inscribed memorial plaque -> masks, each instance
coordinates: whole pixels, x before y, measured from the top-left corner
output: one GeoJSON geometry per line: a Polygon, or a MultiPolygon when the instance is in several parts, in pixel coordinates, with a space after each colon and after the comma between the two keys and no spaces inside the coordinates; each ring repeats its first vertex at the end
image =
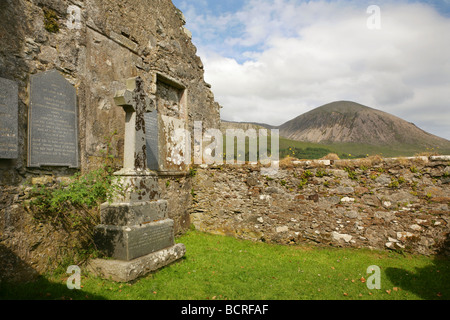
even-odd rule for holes
{"type": "Polygon", "coordinates": [[[151,170],[159,170],[159,128],[158,113],[156,110],[153,112],[144,114],[145,119],[146,137],[147,162],[147,168],[151,170]]]}
{"type": "Polygon", "coordinates": [[[4,78],[0,78],[0,159],[18,159],[18,86],[16,82],[4,78]]]}
{"type": "Polygon", "coordinates": [[[31,77],[31,83],[29,120],[28,163],[28,167],[55,166],[63,166],[73,168],[79,168],[78,144],[77,105],[76,89],[56,70],[46,72],[38,74],[31,77]]]}
{"type": "Polygon", "coordinates": [[[174,245],[174,222],[170,219],[164,220],[142,225],[124,227],[109,225],[99,225],[95,228],[94,237],[97,248],[104,254],[117,260],[128,261],[165,249],[174,245]]]}

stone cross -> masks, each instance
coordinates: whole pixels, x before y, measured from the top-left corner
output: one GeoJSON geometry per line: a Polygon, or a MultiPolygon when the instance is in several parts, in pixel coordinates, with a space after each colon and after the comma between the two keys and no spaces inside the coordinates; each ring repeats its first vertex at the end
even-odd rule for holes
{"type": "Polygon", "coordinates": [[[147,170],[147,158],[145,130],[145,113],[152,112],[155,110],[155,101],[145,94],[143,80],[139,77],[126,80],[126,89],[118,91],[114,98],[116,105],[124,108],[126,115],[124,150],[124,169],[141,170],[147,170]]]}

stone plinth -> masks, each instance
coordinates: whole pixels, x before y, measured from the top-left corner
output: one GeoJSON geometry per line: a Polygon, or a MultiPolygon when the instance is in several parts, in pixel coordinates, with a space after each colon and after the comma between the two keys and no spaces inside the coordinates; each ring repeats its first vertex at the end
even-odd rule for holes
{"type": "Polygon", "coordinates": [[[121,193],[116,195],[113,200],[114,203],[122,203],[145,202],[160,199],[161,195],[158,185],[158,176],[154,171],[147,170],[122,169],[122,170],[114,174],[119,178],[119,186],[121,193]]]}
{"type": "Polygon", "coordinates": [[[89,270],[99,276],[121,282],[128,282],[154,271],[183,257],[186,250],[183,244],[176,245],[174,237],[174,221],[169,218],[167,201],[160,198],[160,193],[156,174],[147,170],[136,170],[124,169],[115,174],[119,179],[121,193],[116,195],[113,203],[104,203],[101,207],[101,224],[94,229],[94,239],[97,249],[105,256],[114,260],[97,259],[89,262],[89,270]]]}
{"type": "Polygon", "coordinates": [[[130,226],[123,226],[101,225],[97,226],[95,230],[94,237],[97,247],[103,254],[114,259],[125,261],[129,261],[170,247],[174,245],[173,220],[167,219],[161,221],[149,223],[144,225],[130,226]]]}
{"type": "Polygon", "coordinates": [[[129,282],[162,268],[182,258],[186,252],[186,247],[182,244],[177,244],[169,248],[158,251],[130,261],[108,260],[98,259],[90,260],[87,266],[89,271],[103,278],[109,279],[118,282],[129,282]]]}
{"type": "Polygon", "coordinates": [[[134,203],[114,203],[110,204],[106,203],[101,206],[101,220],[103,224],[117,226],[136,226],[146,224],[155,221],[164,220],[168,218],[168,205],[166,200],[154,200],[154,201],[134,203]]]}

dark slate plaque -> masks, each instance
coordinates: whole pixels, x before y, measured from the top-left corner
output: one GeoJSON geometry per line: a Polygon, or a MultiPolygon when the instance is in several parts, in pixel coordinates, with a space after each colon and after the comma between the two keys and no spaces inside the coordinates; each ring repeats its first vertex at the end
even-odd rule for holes
{"type": "Polygon", "coordinates": [[[159,170],[159,132],[158,117],[158,113],[155,109],[155,111],[149,113],[145,113],[144,118],[145,116],[146,138],[147,162],[147,168],[151,170],[159,170]]]}
{"type": "Polygon", "coordinates": [[[130,260],[152,253],[165,249],[174,245],[173,227],[174,223],[173,220],[165,220],[149,224],[142,227],[133,227],[133,231],[128,233],[128,255],[130,260]]]}
{"type": "Polygon", "coordinates": [[[170,219],[160,221],[151,223],[145,225],[137,226],[123,227],[107,225],[100,225],[95,228],[94,235],[95,242],[99,250],[109,257],[119,260],[128,261],[171,247],[175,244],[173,232],[174,222],[170,219]]]}
{"type": "Polygon", "coordinates": [[[0,78],[0,159],[18,159],[18,86],[16,82],[6,79],[0,78]]]}
{"type": "Polygon", "coordinates": [[[29,121],[29,125],[28,132],[29,136],[28,147],[28,167],[54,166],[61,166],[73,168],[79,168],[77,104],[76,90],[57,70],[53,70],[31,76],[31,83],[29,121]]]}

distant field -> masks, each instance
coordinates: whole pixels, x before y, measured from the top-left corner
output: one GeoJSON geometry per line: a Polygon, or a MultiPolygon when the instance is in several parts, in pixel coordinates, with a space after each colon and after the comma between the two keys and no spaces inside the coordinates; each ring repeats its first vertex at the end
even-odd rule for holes
{"type": "MultiPolygon", "coordinates": [[[[322,144],[296,141],[280,137],[279,149],[281,159],[289,156],[300,159],[319,159],[331,153],[335,153],[342,159],[364,158],[369,156],[378,155],[385,157],[405,157],[412,156],[423,153],[450,154],[450,149],[428,148],[423,148],[413,145],[379,146],[369,145],[365,144],[347,143],[322,144]]],[[[235,143],[235,158],[239,155],[246,154],[246,160],[248,160],[248,153],[249,139],[246,140],[245,150],[237,150],[235,143]]],[[[271,149],[271,142],[270,136],[267,143],[269,152],[271,149]]],[[[226,136],[224,136],[224,154],[226,154],[226,136]]]]}
{"type": "MultiPolygon", "coordinates": [[[[311,148],[316,148],[329,150],[330,152],[338,154],[340,158],[358,158],[376,155],[380,155],[384,157],[414,156],[414,155],[425,152],[443,154],[450,154],[450,150],[435,148],[422,148],[412,145],[384,146],[377,146],[362,144],[351,143],[329,144],[318,144],[295,141],[283,138],[280,138],[280,155],[290,148],[304,149],[311,148]]],[[[306,160],[311,158],[305,157],[306,160]]],[[[309,154],[313,156],[315,154],[309,154]]]]}

